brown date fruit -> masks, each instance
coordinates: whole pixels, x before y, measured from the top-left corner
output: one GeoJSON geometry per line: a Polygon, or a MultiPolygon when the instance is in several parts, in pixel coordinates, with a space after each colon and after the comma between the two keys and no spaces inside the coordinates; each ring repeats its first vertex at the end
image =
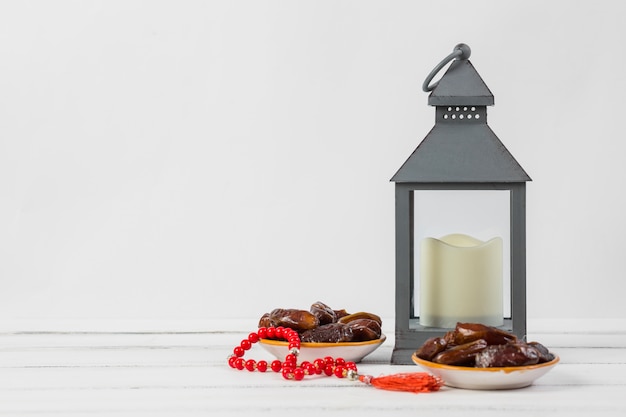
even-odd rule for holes
{"type": "Polygon", "coordinates": [[[319,301],[312,304],[310,308],[310,312],[318,318],[320,326],[329,323],[333,323],[337,321],[337,316],[334,310],[325,304],[319,301]]]}
{"type": "Polygon", "coordinates": [[[340,323],[330,323],[302,332],[300,336],[301,342],[314,342],[318,343],[323,342],[330,343],[349,342],[353,341],[353,336],[352,329],[347,325],[340,323]]]}
{"type": "Polygon", "coordinates": [[[270,319],[270,315],[269,313],[265,313],[260,319],[258,325],[259,329],[261,327],[274,327],[270,319]]]}
{"type": "Polygon", "coordinates": [[[350,315],[345,309],[335,310],[324,303],[317,301],[311,305],[309,310],[277,308],[263,315],[259,320],[258,327],[283,327],[295,330],[300,334],[302,342],[341,342],[364,341],[379,339],[382,335],[382,323],[381,318],[371,313],[361,312],[350,315]]]}
{"type": "Polygon", "coordinates": [[[519,339],[513,334],[497,328],[476,323],[457,323],[455,329],[447,332],[442,337],[432,337],[422,344],[415,352],[415,356],[425,360],[448,365],[463,366],[472,366],[485,368],[494,367],[516,367],[553,361],[556,357],[545,346],[537,342],[525,342],[519,339]]]}
{"type": "Polygon", "coordinates": [[[427,340],[417,351],[416,349],[415,355],[420,358],[425,360],[430,361],[438,354],[445,350],[447,346],[447,343],[444,338],[440,337],[432,337],[427,340]]]}
{"type": "Polygon", "coordinates": [[[498,328],[477,323],[457,323],[455,329],[444,336],[444,337],[449,345],[462,345],[477,340],[481,339],[486,341],[488,345],[498,345],[517,342],[517,337],[513,334],[498,328]]]}
{"type": "Polygon", "coordinates": [[[433,362],[447,365],[464,366],[475,366],[475,355],[487,347],[487,341],[480,339],[461,345],[459,345],[443,351],[435,356],[432,361],[433,362]]]}
{"type": "Polygon", "coordinates": [[[372,313],[364,312],[356,312],[358,313],[353,313],[342,317],[338,319],[338,322],[345,323],[349,323],[352,321],[360,319],[368,319],[376,321],[380,325],[382,326],[382,321],[379,316],[372,313]]]}
{"type": "Polygon", "coordinates": [[[476,354],[475,366],[480,368],[499,367],[509,367],[522,366],[536,364],[539,362],[539,354],[537,349],[522,342],[523,343],[514,343],[499,345],[492,345],[487,347],[480,352],[476,354]]]}
{"type": "Polygon", "coordinates": [[[336,316],[338,322],[342,317],[344,317],[350,314],[344,309],[340,309],[342,310],[333,310],[336,316]]]}
{"type": "Polygon", "coordinates": [[[382,332],[380,324],[377,321],[365,318],[353,320],[345,324],[351,329],[353,336],[352,341],[356,342],[373,340],[380,339],[382,332]]]}
{"type": "Polygon", "coordinates": [[[304,331],[318,327],[319,321],[317,317],[310,312],[305,310],[291,309],[283,309],[279,308],[272,310],[269,314],[269,319],[273,326],[273,327],[277,327],[281,326],[290,328],[297,331],[304,331]]]}
{"type": "Polygon", "coordinates": [[[539,362],[537,363],[542,363],[549,362],[555,359],[555,357],[545,346],[538,342],[529,342],[528,345],[536,349],[538,353],[539,357],[539,362]]]}

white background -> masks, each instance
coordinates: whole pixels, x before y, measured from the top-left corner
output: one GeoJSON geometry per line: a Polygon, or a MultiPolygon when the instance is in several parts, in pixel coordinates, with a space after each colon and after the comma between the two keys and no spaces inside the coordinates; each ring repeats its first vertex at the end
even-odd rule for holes
{"type": "Polygon", "coordinates": [[[623,300],[625,223],[624,100],[626,95],[623,8],[620,1],[308,1],[50,1],[0,2],[0,319],[197,319],[219,317],[255,317],[275,307],[306,308],[317,299],[337,308],[372,311],[384,317],[394,316],[394,190],[389,180],[434,124],[434,111],[420,87],[428,72],[461,41],[472,47],[471,61],[495,96],[495,106],[488,108],[489,125],[534,180],[527,186],[528,318],[626,318],[623,300]]]}

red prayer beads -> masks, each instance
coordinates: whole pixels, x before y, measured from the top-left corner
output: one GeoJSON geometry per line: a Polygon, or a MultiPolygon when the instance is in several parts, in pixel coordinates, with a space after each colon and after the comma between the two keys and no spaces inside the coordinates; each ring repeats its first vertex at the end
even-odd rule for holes
{"type": "Polygon", "coordinates": [[[270,368],[273,372],[280,373],[286,379],[299,381],[310,375],[318,375],[335,376],[339,378],[348,378],[352,380],[359,380],[356,363],[339,358],[326,357],[316,359],[312,362],[304,361],[298,365],[297,360],[300,348],[300,339],[298,333],[293,329],[282,327],[261,327],[256,332],[250,333],[247,339],[243,339],[240,344],[233,349],[233,353],[228,358],[228,365],[234,369],[243,370],[265,372],[270,368]],[[266,338],[268,339],[287,340],[289,352],[285,357],[284,361],[275,360],[268,364],[265,360],[257,361],[253,359],[244,360],[243,357],[246,351],[250,349],[254,343],[266,338]]]}

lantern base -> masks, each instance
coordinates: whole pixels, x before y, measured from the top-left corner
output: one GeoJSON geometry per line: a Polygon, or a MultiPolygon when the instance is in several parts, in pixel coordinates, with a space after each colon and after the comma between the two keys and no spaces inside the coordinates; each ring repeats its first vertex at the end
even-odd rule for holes
{"type": "MultiPolygon", "coordinates": [[[[453,328],[444,328],[428,327],[421,325],[418,318],[409,319],[408,328],[401,328],[396,323],[395,341],[395,345],[392,353],[391,364],[396,365],[408,365],[413,364],[411,357],[416,350],[430,338],[443,336],[447,332],[453,330],[453,328]]],[[[512,332],[519,338],[524,338],[526,334],[525,320],[523,326],[514,326],[513,319],[504,319],[504,324],[496,327],[500,329],[512,332]]]]}

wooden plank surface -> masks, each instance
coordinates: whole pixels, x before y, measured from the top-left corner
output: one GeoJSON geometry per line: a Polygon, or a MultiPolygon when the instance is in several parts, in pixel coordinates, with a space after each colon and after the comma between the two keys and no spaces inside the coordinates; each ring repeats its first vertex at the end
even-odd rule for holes
{"type": "MultiPolygon", "coordinates": [[[[349,412],[361,416],[387,415],[488,416],[574,416],[583,415],[626,416],[626,348],[620,346],[619,330],[584,335],[583,340],[595,339],[600,347],[576,346],[569,336],[546,330],[538,335],[558,342],[559,347],[549,346],[561,357],[561,362],[551,371],[528,388],[506,391],[476,391],[447,388],[432,394],[416,394],[382,391],[357,382],[334,378],[314,378],[301,382],[287,381],[275,373],[262,374],[231,370],[226,364],[226,358],[236,344],[248,334],[244,326],[226,321],[212,330],[157,331],[153,330],[116,332],[111,329],[71,331],[7,330],[0,335],[0,415],[15,416],[39,415],[62,416],[143,416],[316,415],[344,415],[349,412]]],[[[415,365],[393,366],[389,364],[393,343],[392,333],[385,344],[359,364],[360,373],[377,375],[420,370],[415,365]]],[[[273,359],[260,346],[256,345],[247,355],[256,359],[273,359]]]]}

